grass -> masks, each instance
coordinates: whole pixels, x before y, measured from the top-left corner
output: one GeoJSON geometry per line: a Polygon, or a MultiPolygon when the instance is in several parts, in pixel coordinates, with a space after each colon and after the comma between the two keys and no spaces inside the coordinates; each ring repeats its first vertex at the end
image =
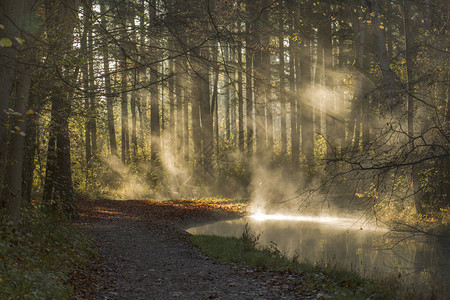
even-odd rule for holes
{"type": "Polygon", "coordinates": [[[80,232],[73,228],[69,221],[61,217],[48,207],[36,205],[23,210],[21,224],[15,228],[3,220],[0,224],[0,299],[68,299],[73,290],[70,281],[70,274],[76,269],[90,262],[95,253],[93,246],[80,232]]]}
{"type": "Polygon", "coordinates": [[[256,246],[259,238],[244,232],[243,237],[239,238],[224,237],[205,235],[192,236],[191,241],[200,248],[202,252],[209,256],[216,258],[225,263],[234,264],[252,267],[258,267],[278,272],[288,271],[301,273],[304,280],[303,290],[308,293],[315,292],[321,292],[331,296],[334,299],[390,299],[399,298],[392,286],[387,286],[383,283],[361,278],[357,273],[334,269],[317,267],[311,265],[298,263],[296,259],[289,259],[285,257],[277,250],[275,245],[269,248],[260,249],[256,246]]]}

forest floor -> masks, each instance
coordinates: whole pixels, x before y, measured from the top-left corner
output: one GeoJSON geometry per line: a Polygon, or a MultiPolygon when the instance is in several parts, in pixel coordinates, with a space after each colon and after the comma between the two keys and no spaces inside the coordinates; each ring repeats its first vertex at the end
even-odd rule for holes
{"type": "Polygon", "coordinates": [[[242,216],[245,209],[244,204],[230,202],[226,204],[218,200],[180,201],[157,202],[153,201],[128,201],[97,200],[93,201],[82,201],[79,206],[81,217],[75,224],[86,234],[94,239],[99,252],[98,259],[88,268],[80,269],[72,275],[72,283],[75,288],[72,298],[114,299],[168,299],[172,298],[191,299],[276,299],[323,298],[319,291],[310,292],[303,289],[304,281],[301,274],[290,272],[275,272],[254,268],[224,264],[201,253],[199,249],[192,245],[189,240],[189,234],[183,230],[189,226],[242,216]]]}

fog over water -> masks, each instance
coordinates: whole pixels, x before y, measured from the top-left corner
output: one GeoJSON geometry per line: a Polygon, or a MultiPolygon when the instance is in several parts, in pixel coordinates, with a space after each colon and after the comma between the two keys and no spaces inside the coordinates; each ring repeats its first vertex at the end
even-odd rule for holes
{"type": "Polygon", "coordinates": [[[410,237],[404,240],[408,236],[400,234],[394,235],[386,229],[367,222],[359,218],[347,218],[306,215],[267,215],[259,214],[236,220],[223,221],[198,227],[190,228],[188,232],[195,235],[202,234],[237,237],[241,237],[247,224],[252,234],[259,237],[258,242],[261,247],[267,247],[274,245],[285,255],[289,258],[295,258],[301,261],[328,267],[356,271],[366,277],[381,279],[392,276],[400,281],[406,289],[421,287],[421,292],[428,293],[438,291],[441,296],[449,295],[450,265],[449,255],[450,245],[428,237],[410,237]]]}

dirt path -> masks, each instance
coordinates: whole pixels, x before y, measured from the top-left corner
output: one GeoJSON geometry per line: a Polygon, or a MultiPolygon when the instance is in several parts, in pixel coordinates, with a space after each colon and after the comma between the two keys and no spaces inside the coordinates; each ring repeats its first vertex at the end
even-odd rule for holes
{"type": "Polygon", "coordinates": [[[302,292],[302,278],[299,274],[278,273],[227,265],[205,256],[195,247],[189,243],[187,234],[181,228],[192,222],[203,222],[233,216],[233,212],[221,211],[211,212],[200,208],[178,207],[141,201],[101,201],[86,202],[81,205],[82,217],[76,224],[87,234],[95,238],[101,259],[88,274],[90,289],[89,293],[81,296],[99,299],[213,299],[294,299],[305,298],[302,292]]]}

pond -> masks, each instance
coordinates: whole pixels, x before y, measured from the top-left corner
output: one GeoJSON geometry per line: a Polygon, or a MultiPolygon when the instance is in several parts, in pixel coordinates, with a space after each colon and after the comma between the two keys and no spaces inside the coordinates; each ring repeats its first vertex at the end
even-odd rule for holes
{"type": "Polygon", "coordinates": [[[256,215],[235,220],[217,222],[188,229],[189,233],[196,235],[211,235],[241,237],[247,224],[251,233],[258,237],[261,247],[274,245],[285,255],[290,258],[296,257],[299,261],[356,271],[365,277],[374,278],[388,278],[393,275],[402,283],[405,288],[418,288],[426,294],[433,292],[444,298],[450,297],[450,243],[441,239],[419,236],[412,237],[405,234],[394,234],[383,228],[371,225],[356,218],[305,216],[256,215]]]}

